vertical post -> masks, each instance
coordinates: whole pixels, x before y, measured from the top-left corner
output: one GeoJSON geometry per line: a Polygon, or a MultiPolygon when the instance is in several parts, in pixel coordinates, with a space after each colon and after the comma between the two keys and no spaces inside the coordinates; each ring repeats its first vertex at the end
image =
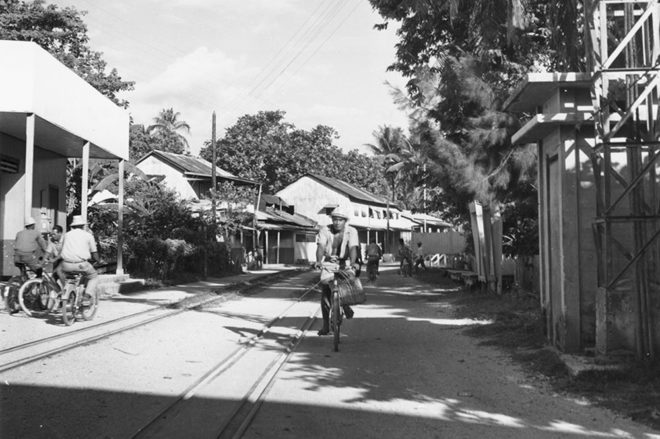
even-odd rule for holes
{"type": "Polygon", "coordinates": [[[277,244],[276,263],[279,264],[280,262],[280,254],[281,236],[281,231],[278,230],[277,235],[277,244]]]}
{"type": "Polygon", "coordinates": [[[117,244],[117,260],[116,275],[124,275],[123,264],[123,254],[122,250],[123,246],[123,217],[124,195],[124,175],[125,162],[123,159],[118,162],[118,221],[117,244]]]}
{"type": "Polygon", "coordinates": [[[212,152],[211,175],[212,184],[211,186],[213,191],[212,194],[212,221],[215,226],[216,220],[216,200],[215,191],[217,188],[216,165],[216,159],[217,161],[216,152],[216,114],[213,110],[212,117],[212,129],[211,146],[212,152]]]}
{"type": "Polygon", "coordinates": [[[386,220],[386,230],[385,241],[385,245],[387,249],[386,252],[391,253],[391,247],[390,240],[391,242],[390,231],[390,203],[388,199],[387,203],[386,220]]]}
{"type": "Polygon", "coordinates": [[[25,154],[26,155],[25,170],[24,218],[32,216],[32,203],[33,191],[34,169],[34,149],[35,127],[35,116],[32,112],[26,115],[26,131],[25,154]]]}
{"type": "Polygon", "coordinates": [[[265,253],[264,258],[264,262],[269,263],[270,263],[269,241],[269,233],[267,229],[265,232],[265,236],[264,251],[265,253]]]}
{"type": "Polygon", "coordinates": [[[259,184],[259,186],[254,207],[253,222],[253,251],[256,256],[259,245],[258,241],[257,218],[257,213],[259,208],[262,189],[262,184],[259,184]]]}
{"type": "Polygon", "coordinates": [[[82,171],[81,194],[81,214],[83,219],[87,220],[88,196],[89,174],[90,146],[90,142],[86,141],[83,147],[82,154],[82,171]]]}

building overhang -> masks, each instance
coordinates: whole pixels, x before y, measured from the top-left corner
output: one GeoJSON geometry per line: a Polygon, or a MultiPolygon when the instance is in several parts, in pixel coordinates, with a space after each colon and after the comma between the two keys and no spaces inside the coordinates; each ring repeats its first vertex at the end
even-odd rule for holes
{"type": "Polygon", "coordinates": [[[512,112],[516,113],[521,112],[535,112],[536,108],[548,100],[558,89],[565,88],[581,88],[586,89],[590,88],[592,83],[591,74],[587,73],[566,72],[564,73],[532,73],[528,74],[524,81],[516,87],[503,106],[504,111],[512,112]]]}
{"type": "Polygon", "coordinates": [[[589,112],[582,112],[578,113],[557,113],[548,115],[544,114],[537,114],[533,117],[519,130],[513,135],[511,140],[513,144],[524,144],[535,143],[545,137],[554,129],[560,126],[576,126],[582,124],[593,124],[593,113],[589,112]]]}
{"type": "Polygon", "coordinates": [[[0,40],[0,59],[4,60],[0,76],[0,131],[22,141],[26,139],[26,116],[35,114],[35,146],[68,157],[80,157],[83,145],[90,143],[90,157],[105,159],[128,159],[129,129],[129,114],[99,92],[35,43],[31,42],[0,40]]]}

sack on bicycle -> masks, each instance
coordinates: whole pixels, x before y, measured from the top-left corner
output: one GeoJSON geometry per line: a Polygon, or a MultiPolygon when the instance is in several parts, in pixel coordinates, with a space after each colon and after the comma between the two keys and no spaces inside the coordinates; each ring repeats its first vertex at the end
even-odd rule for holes
{"type": "Polygon", "coordinates": [[[342,278],[338,280],[339,295],[341,300],[341,303],[345,305],[352,305],[361,304],[366,302],[366,294],[359,278],[353,272],[350,271],[346,272],[342,272],[342,278]]]}

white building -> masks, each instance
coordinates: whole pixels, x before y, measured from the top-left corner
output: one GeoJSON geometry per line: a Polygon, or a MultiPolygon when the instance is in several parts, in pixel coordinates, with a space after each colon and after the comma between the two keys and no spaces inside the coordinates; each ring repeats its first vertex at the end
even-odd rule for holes
{"type": "MultiPolygon", "coordinates": [[[[0,275],[7,276],[17,272],[13,264],[13,244],[16,233],[23,228],[25,218],[31,216],[37,219],[41,228],[46,229],[56,224],[66,227],[66,167],[68,158],[81,158],[83,167],[83,193],[87,193],[87,178],[90,158],[117,159],[123,171],[123,160],[128,159],[129,139],[129,114],[99,92],[34,42],[0,41],[0,57],[2,64],[0,71],[0,236],[3,254],[0,264],[0,275]]],[[[81,214],[86,215],[87,205],[84,199],[81,214]]],[[[118,271],[121,271],[121,256],[118,255],[118,271]]]]}

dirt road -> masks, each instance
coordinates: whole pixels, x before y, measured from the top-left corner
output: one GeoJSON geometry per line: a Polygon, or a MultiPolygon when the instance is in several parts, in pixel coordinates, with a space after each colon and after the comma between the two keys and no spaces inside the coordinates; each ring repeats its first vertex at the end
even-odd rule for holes
{"type": "MultiPolygon", "coordinates": [[[[489,322],[455,319],[447,299],[452,284],[431,287],[409,278],[401,278],[391,268],[373,285],[367,285],[368,303],[356,307],[356,317],[344,323],[340,353],[333,352],[331,338],[315,335],[321,323],[317,320],[267,387],[263,401],[253,401],[256,415],[246,426],[244,437],[255,438],[409,438],[513,438],[613,437],[660,438],[660,434],[581,401],[569,400],[536,386],[499,351],[462,334],[465,328],[489,322]]],[[[224,423],[234,415],[271,363],[284,356],[292,338],[318,309],[318,294],[300,302],[297,298],[312,283],[316,274],[306,273],[295,278],[273,284],[250,296],[233,295],[225,300],[185,312],[23,366],[0,372],[0,437],[89,438],[159,437],[219,437],[224,423]],[[247,354],[226,363],[232,353],[241,351],[247,354]],[[257,333],[265,336],[257,343],[250,342],[257,333]],[[146,425],[155,418],[158,422],[154,429],[146,425]]],[[[152,305],[196,294],[186,290],[168,294],[155,292],[114,301],[102,301],[98,321],[152,305]]],[[[64,331],[56,322],[5,316],[0,321],[21,329],[22,341],[64,331]]],[[[3,330],[3,349],[7,349],[10,332],[3,330]]]]}

